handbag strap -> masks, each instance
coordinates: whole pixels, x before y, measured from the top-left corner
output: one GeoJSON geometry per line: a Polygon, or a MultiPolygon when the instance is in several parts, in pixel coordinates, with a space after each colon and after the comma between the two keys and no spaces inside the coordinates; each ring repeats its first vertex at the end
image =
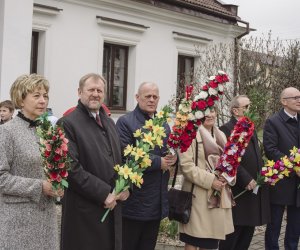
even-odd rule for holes
{"type": "MultiPolygon", "coordinates": [[[[177,161],[175,169],[174,177],[172,183],[172,187],[174,188],[176,181],[176,179],[178,171],[178,161],[177,161]]],[[[195,160],[195,166],[197,166],[198,162],[198,143],[196,139],[196,145],[195,160]]],[[[192,193],[193,193],[194,187],[194,183],[192,183],[191,192],[192,193]]]]}

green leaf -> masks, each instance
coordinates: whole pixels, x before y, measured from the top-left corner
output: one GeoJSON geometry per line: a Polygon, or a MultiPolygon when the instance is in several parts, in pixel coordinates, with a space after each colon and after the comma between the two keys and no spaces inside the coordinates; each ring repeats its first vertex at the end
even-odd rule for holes
{"type": "Polygon", "coordinates": [[[65,186],[63,187],[68,188],[69,187],[68,182],[64,179],[63,178],[61,182],[62,186],[65,186]]]}

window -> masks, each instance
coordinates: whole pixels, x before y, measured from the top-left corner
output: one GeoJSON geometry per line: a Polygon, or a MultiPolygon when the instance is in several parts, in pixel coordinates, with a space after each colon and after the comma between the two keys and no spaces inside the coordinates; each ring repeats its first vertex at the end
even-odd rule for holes
{"type": "Polygon", "coordinates": [[[31,52],[30,69],[30,73],[37,73],[38,54],[38,50],[39,36],[39,32],[34,31],[32,32],[31,47],[31,52]]]}
{"type": "Polygon", "coordinates": [[[178,62],[177,81],[177,98],[181,98],[180,99],[184,97],[185,90],[185,86],[191,83],[192,83],[194,74],[194,57],[179,55],[178,58],[178,62]]]}
{"type": "Polygon", "coordinates": [[[107,82],[107,90],[106,103],[109,108],[116,110],[125,110],[126,108],[127,81],[128,57],[128,47],[112,44],[104,43],[103,64],[103,75],[107,82]]]}

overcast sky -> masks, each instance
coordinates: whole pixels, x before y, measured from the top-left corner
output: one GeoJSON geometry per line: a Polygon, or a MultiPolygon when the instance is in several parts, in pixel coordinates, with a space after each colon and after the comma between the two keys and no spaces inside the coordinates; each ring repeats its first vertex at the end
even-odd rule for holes
{"type": "Polygon", "coordinates": [[[250,23],[250,27],[256,29],[256,32],[251,32],[250,34],[258,36],[262,34],[267,34],[269,30],[272,30],[272,36],[274,39],[278,37],[283,40],[286,39],[300,39],[300,0],[221,0],[227,4],[234,4],[239,6],[238,11],[238,15],[241,19],[250,23]]]}

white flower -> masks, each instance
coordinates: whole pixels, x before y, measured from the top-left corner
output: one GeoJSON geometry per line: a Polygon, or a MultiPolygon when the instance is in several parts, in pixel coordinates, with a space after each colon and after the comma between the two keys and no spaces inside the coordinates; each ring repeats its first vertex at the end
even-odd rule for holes
{"type": "Polygon", "coordinates": [[[218,85],[218,90],[221,92],[225,91],[224,90],[224,86],[221,84],[218,85]]]}
{"type": "Polygon", "coordinates": [[[191,107],[188,105],[184,105],[180,104],[179,106],[179,110],[180,110],[185,113],[190,112],[191,112],[191,107]]]}
{"type": "Polygon", "coordinates": [[[204,115],[207,116],[210,114],[211,110],[208,108],[204,111],[204,115]]]}
{"type": "Polygon", "coordinates": [[[209,88],[208,91],[209,95],[217,95],[218,93],[218,91],[217,90],[213,88],[209,88]]]}
{"type": "Polygon", "coordinates": [[[210,76],[209,78],[210,82],[211,80],[215,80],[215,76],[210,76]]]}
{"type": "Polygon", "coordinates": [[[205,100],[208,96],[208,93],[205,91],[201,91],[198,95],[200,98],[201,99],[205,100]]]}
{"type": "Polygon", "coordinates": [[[218,74],[223,75],[227,74],[223,71],[219,70],[218,73],[218,74]]]}
{"type": "Polygon", "coordinates": [[[199,111],[195,112],[195,115],[196,119],[200,119],[204,117],[204,115],[202,111],[199,111]]]}
{"type": "Polygon", "coordinates": [[[194,101],[198,101],[200,98],[199,94],[194,97],[194,101]]]}
{"type": "Polygon", "coordinates": [[[188,120],[191,120],[192,121],[196,119],[194,115],[191,113],[189,113],[188,116],[188,120]]]}

